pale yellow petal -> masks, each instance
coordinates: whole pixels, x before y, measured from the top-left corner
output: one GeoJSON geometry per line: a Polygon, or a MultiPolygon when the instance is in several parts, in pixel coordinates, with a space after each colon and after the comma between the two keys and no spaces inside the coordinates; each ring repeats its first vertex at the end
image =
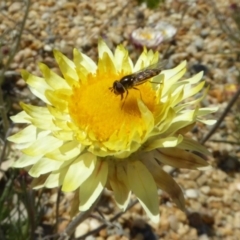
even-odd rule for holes
{"type": "Polygon", "coordinates": [[[65,95],[66,96],[59,94],[55,91],[51,91],[49,90],[45,92],[45,94],[47,98],[50,103],[51,104],[58,109],[59,109],[64,112],[68,111],[68,103],[65,98],[69,96],[65,95]]]}
{"type": "Polygon", "coordinates": [[[85,211],[89,209],[99,196],[103,190],[105,186],[107,180],[108,174],[108,163],[105,161],[97,160],[96,163],[95,168],[93,172],[89,178],[84,182],[83,183],[79,189],[79,197],[80,201],[79,210],[81,211],[85,211]]]}
{"type": "Polygon", "coordinates": [[[171,95],[168,96],[169,100],[168,98],[169,103],[171,106],[175,106],[180,102],[182,101],[184,94],[184,88],[185,87],[181,86],[175,89],[176,90],[171,91],[171,95]]]}
{"type": "Polygon", "coordinates": [[[76,71],[76,67],[74,63],[59,51],[55,50],[53,51],[55,59],[56,60],[63,75],[65,80],[67,81],[70,86],[71,86],[77,82],[78,78],[77,72],[76,71]]]}
{"type": "Polygon", "coordinates": [[[159,209],[158,204],[159,206],[157,190],[155,182],[152,176],[145,166],[139,161],[135,161],[133,162],[129,162],[127,168],[127,174],[129,187],[136,196],[140,202],[150,219],[154,222],[158,222],[159,220],[159,209]]]}
{"type": "Polygon", "coordinates": [[[53,122],[54,121],[49,120],[51,121],[46,121],[42,119],[35,118],[31,118],[31,123],[40,130],[46,130],[55,131],[59,129],[53,122]]]}
{"type": "Polygon", "coordinates": [[[127,74],[132,73],[133,69],[133,64],[131,59],[128,54],[128,52],[124,47],[123,45],[118,45],[115,51],[114,58],[114,63],[118,73],[119,72],[123,71],[122,72],[127,75],[127,74]]]}
{"type": "Polygon", "coordinates": [[[50,113],[56,120],[69,121],[71,120],[71,118],[68,112],[64,112],[60,109],[58,109],[55,107],[48,105],[47,106],[47,107],[50,113]]]}
{"type": "Polygon", "coordinates": [[[95,169],[96,165],[96,156],[90,153],[84,153],[81,155],[73,161],[69,167],[63,182],[62,190],[66,192],[74,191],[75,190],[80,186],[81,186],[84,181],[92,174],[95,169]]]}
{"type": "Polygon", "coordinates": [[[196,151],[205,155],[209,155],[211,154],[207,149],[207,148],[194,140],[189,138],[184,137],[183,141],[179,144],[178,143],[178,148],[184,149],[185,150],[196,151]]]}
{"type": "Polygon", "coordinates": [[[57,138],[64,141],[73,141],[75,139],[74,134],[74,133],[70,131],[58,130],[60,131],[56,131],[52,132],[52,135],[57,138]]]}
{"type": "Polygon", "coordinates": [[[150,62],[148,58],[147,57],[147,52],[145,47],[143,51],[144,52],[142,52],[137,61],[134,67],[134,72],[138,71],[149,66],[150,64],[150,62]]]}
{"type": "Polygon", "coordinates": [[[15,147],[17,149],[22,151],[22,150],[27,148],[32,145],[32,142],[26,142],[24,143],[16,144],[15,147]]]}
{"type": "Polygon", "coordinates": [[[110,76],[112,75],[114,78],[115,74],[116,76],[117,70],[114,63],[112,59],[108,54],[109,53],[104,52],[101,58],[99,58],[98,65],[98,71],[99,77],[104,77],[106,73],[107,74],[110,76]]]}
{"type": "Polygon", "coordinates": [[[111,61],[114,62],[114,57],[112,52],[107,45],[102,39],[99,39],[98,44],[98,50],[99,58],[103,58],[103,55],[106,54],[110,57],[111,61]]]}
{"type": "Polygon", "coordinates": [[[63,168],[59,169],[61,170],[55,171],[50,174],[49,175],[44,184],[45,187],[48,188],[53,188],[61,186],[63,182],[65,175],[67,171],[68,167],[63,168]]]}
{"type": "Polygon", "coordinates": [[[54,149],[56,150],[50,151],[49,149],[49,152],[45,154],[46,157],[59,161],[66,161],[72,159],[76,157],[81,154],[82,148],[78,141],[67,141],[69,142],[64,142],[61,147],[54,149]]]}
{"type": "Polygon", "coordinates": [[[32,137],[32,139],[34,139],[33,141],[25,142],[21,142],[16,144],[15,146],[16,148],[21,150],[25,149],[29,147],[34,143],[32,142],[38,139],[41,139],[49,135],[51,132],[47,130],[46,131],[42,131],[38,129],[36,132],[33,132],[32,137]]]}
{"type": "Polygon", "coordinates": [[[209,119],[211,120],[198,119],[197,118],[198,122],[200,122],[207,125],[213,125],[218,121],[214,120],[209,119]]]}
{"type": "Polygon", "coordinates": [[[145,123],[146,129],[146,137],[148,136],[149,132],[151,132],[154,126],[154,118],[152,113],[141,100],[138,100],[138,106],[141,113],[141,116],[145,123]]]}
{"type": "Polygon", "coordinates": [[[195,106],[206,97],[207,93],[208,93],[209,87],[208,87],[204,89],[201,94],[201,97],[194,99],[195,100],[185,102],[178,105],[174,107],[174,110],[177,112],[181,112],[181,111],[189,106],[195,106]]]}
{"type": "Polygon", "coordinates": [[[30,175],[33,177],[38,177],[43,174],[48,173],[55,170],[58,170],[62,164],[62,162],[53,160],[48,158],[42,158],[34,164],[31,168],[29,172],[29,176],[30,175]]]}
{"type": "Polygon", "coordinates": [[[181,135],[176,136],[178,137],[172,137],[162,138],[158,139],[158,138],[152,141],[147,143],[146,145],[147,146],[143,148],[145,152],[146,151],[149,151],[158,148],[165,148],[174,147],[178,145],[178,144],[182,142],[183,138],[183,136],[181,135]]]}
{"type": "Polygon", "coordinates": [[[203,71],[200,72],[189,78],[178,82],[176,84],[177,86],[189,84],[195,84],[199,82],[199,80],[200,82],[203,76],[203,71]]]}
{"type": "Polygon", "coordinates": [[[109,178],[111,188],[112,188],[115,200],[118,206],[121,210],[125,211],[128,205],[130,198],[130,193],[131,193],[128,186],[126,170],[121,165],[119,166],[113,167],[113,170],[110,177],[109,178]]]}
{"type": "Polygon", "coordinates": [[[69,164],[67,161],[66,164],[64,162],[62,165],[59,169],[60,170],[53,171],[46,180],[45,185],[45,186],[49,188],[53,188],[57,186],[61,186],[62,185],[66,174],[69,166],[69,164]]]}
{"type": "Polygon", "coordinates": [[[86,55],[80,52],[79,50],[75,49],[74,50],[74,62],[76,66],[76,70],[78,74],[79,78],[82,81],[80,82],[85,82],[87,78],[87,76],[91,73],[95,73],[97,69],[97,67],[93,60],[86,55]]]}
{"type": "Polygon", "coordinates": [[[53,188],[60,187],[61,185],[60,180],[59,182],[60,178],[61,172],[55,172],[50,174],[49,174],[48,178],[46,180],[43,185],[44,187],[52,189],[50,188],[53,188]]]}
{"type": "Polygon", "coordinates": [[[50,151],[60,147],[63,143],[64,142],[52,136],[46,136],[44,137],[39,139],[34,142],[33,143],[31,146],[23,150],[23,151],[26,155],[35,156],[45,154],[50,151]]]}
{"type": "Polygon", "coordinates": [[[172,91],[177,87],[173,85],[185,74],[186,70],[186,61],[181,62],[178,66],[174,68],[169,70],[165,70],[160,73],[163,74],[164,74],[164,82],[162,90],[162,96],[168,95],[169,91],[172,91]]]}
{"type": "Polygon", "coordinates": [[[44,183],[46,180],[48,176],[48,174],[45,174],[38,177],[39,178],[34,178],[32,182],[31,183],[31,188],[35,189],[39,189],[44,187],[44,183]]]}
{"type": "Polygon", "coordinates": [[[134,72],[135,72],[148,67],[154,64],[157,64],[159,60],[159,54],[160,53],[156,52],[154,54],[152,50],[148,51],[144,48],[144,50],[138,59],[134,67],[134,72]]]}
{"type": "MultiPolygon", "coordinates": [[[[154,52],[151,50],[150,49],[147,53],[147,57],[150,61],[150,65],[157,64],[158,64],[159,60],[160,56],[159,58],[159,52],[158,51],[154,52]]],[[[163,64],[163,61],[162,62],[163,64]]]]}
{"type": "Polygon", "coordinates": [[[163,133],[166,135],[171,135],[173,134],[182,128],[183,128],[189,125],[194,121],[197,114],[198,109],[194,109],[196,110],[190,110],[176,116],[175,117],[173,120],[172,124],[170,125],[168,130],[163,133]]]}
{"type": "MultiPolygon", "coordinates": [[[[171,126],[176,116],[177,116],[175,111],[171,108],[167,110],[166,109],[166,113],[163,113],[163,117],[162,119],[160,115],[159,118],[157,121],[156,127],[158,128],[158,132],[160,133],[164,133],[164,136],[167,135],[165,136],[169,135],[165,133],[167,132],[168,129],[170,133],[171,131],[172,133],[172,129],[171,126]]],[[[172,134],[168,134],[170,135],[172,135],[172,134]]]]}
{"type": "Polygon", "coordinates": [[[171,176],[164,171],[162,169],[160,165],[153,159],[150,162],[149,159],[147,159],[143,161],[153,176],[155,181],[160,189],[161,189],[169,194],[172,199],[179,208],[184,211],[185,209],[185,202],[183,194],[181,189],[171,176]]]}
{"type": "Polygon", "coordinates": [[[18,168],[22,168],[35,164],[40,158],[41,160],[42,155],[36,156],[35,157],[31,156],[30,156],[23,154],[18,160],[13,163],[12,167],[18,168]]]}
{"type": "Polygon", "coordinates": [[[27,114],[33,118],[38,118],[42,120],[43,122],[43,120],[47,121],[51,121],[53,118],[52,116],[46,107],[42,107],[30,105],[31,104],[26,104],[22,102],[21,104],[20,102],[20,105],[27,114]]]}
{"type": "Polygon", "coordinates": [[[56,90],[57,89],[70,89],[70,87],[67,82],[67,81],[51,70],[45,64],[41,63],[40,62],[39,67],[44,78],[46,82],[51,88],[56,90]]]}
{"type": "Polygon", "coordinates": [[[157,150],[159,154],[158,159],[163,163],[177,168],[181,168],[196,169],[207,166],[209,165],[207,161],[193,153],[185,151],[181,149],[173,148],[165,148],[167,149],[162,148],[157,150]]]}
{"type": "Polygon", "coordinates": [[[16,123],[31,123],[29,119],[30,119],[30,116],[28,115],[27,114],[25,111],[22,111],[20,112],[14,116],[12,116],[10,117],[13,122],[16,123]]]}
{"type": "Polygon", "coordinates": [[[11,141],[15,143],[19,143],[30,142],[35,141],[37,133],[37,128],[34,126],[32,125],[30,125],[28,126],[22,130],[15,134],[9,137],[8,138],[9,141],[11,141]]]}
{"type": "Polygon", "coordinates": [[[24,70],[23,69],[21,73],[23,78],[27,83],[32,93],[44,102],[47,103],[49,103],[45,95],[45,91],[48,90],[52,89],[51,88],[46,82],[44,79],[33,75],[28,72],[24,70]]]}
{"type": "Polygon", "coordinates": [[[56,130],[61,130],[59,129],[66,131],[70,131],[72,132],[71,128],[70,128],[68,123],[69,123],[68,121],[64,120],[62,120],[54,119],[53,122],[56,127],[57,127],[59,128],[56,130]]]}
{"type": "Polygon", "coordinates": [[[207,115],[211,113],[213,113],[217,111],[218,111],[219,108],[217,107],[211,107],[207,108],[199,108],[198,113],[198,117],[206,116],[207,115]]]}
{"type": "Polygon", "coordinates": [[[185,99],[190,97],[200,92],[204,86],[205,85],[205,81],[201,81],[203,82],[200,82],[197,86],[193,87],[190,85],[185,85],[184,90],[184,94],[182,98],[182,100],[186,100],[185,99]]]}

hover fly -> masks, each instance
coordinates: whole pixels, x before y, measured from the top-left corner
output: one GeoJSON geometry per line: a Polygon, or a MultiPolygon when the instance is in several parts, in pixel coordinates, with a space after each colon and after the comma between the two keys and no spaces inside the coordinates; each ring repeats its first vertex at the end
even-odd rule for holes
{"type": "Polygon", "coordinates": [[[151,78],[155,76],[160,74],[162,70],[162,68],[165,64],[165,62],[158,62],[136,72],[125,76],[120,79],[113,82],[113,86],[109,88],[109,89],[117,95],[121,95],[121,101],[123,98],[124,93],[126,93],[126,98],[128,95],[128,90],[131,89],[139,90],[136,86],[140,85],[146,82],[151,78]]]}

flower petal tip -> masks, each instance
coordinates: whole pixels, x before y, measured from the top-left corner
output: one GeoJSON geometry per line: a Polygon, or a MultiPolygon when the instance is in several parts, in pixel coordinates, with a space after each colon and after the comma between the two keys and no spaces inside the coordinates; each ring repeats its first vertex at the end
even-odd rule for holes
{"type": "Polygon", "coordinates": [[[203,171],[209,171],[213,169],[214,168],[210,165],[207,166],[199,167],[196,169],[203,171]]]}
{"type": "Polygon", "coordinates": [[[155,223],[159,223],[160,221],[160,215],[159,214],[154,216],[149,216],[152,222],[155,223]]]}

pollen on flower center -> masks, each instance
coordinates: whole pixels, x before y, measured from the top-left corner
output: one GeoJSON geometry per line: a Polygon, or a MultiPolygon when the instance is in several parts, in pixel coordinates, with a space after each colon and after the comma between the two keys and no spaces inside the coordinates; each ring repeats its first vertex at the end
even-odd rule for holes
{"type": "Polygon", "coordinates": [[[113,77],[106,74],[106,78],[100,78],[97,76],[93,76],[89,77],[88,82],[73,87],[73,93],[69,103],[69,112],[74,122],[80,129],[92,134],[93,134],[98,141],[107,141],[113,133],[117,133],[117,135],[121,128],[121,134],[120,138],[127,138],[133,129],[139,129],[139,132],[144,132],[146,128],[145,124],[143,120],[138,106],[137,99],[141,99],[151,112],[154,113],[156,105],[156,98],[155,93],[151,86],[151,83],[147,82],[137,87],[139,91],[135,89],[130,89],[127,98],[125,93],[122,101],[120,95],[116,95],[109,89],[112,85],[115,79],[121,79],[121,77],[113,77]],[[123,128],[125,133],[123,135],[123,128]]]}

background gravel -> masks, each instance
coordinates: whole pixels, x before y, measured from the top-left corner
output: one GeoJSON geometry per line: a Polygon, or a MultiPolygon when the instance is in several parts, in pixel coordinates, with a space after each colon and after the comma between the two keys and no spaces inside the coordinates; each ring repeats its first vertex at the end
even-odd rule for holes
{"type": "MultiPolygon", "coordinates": [[[[10,77],[6,76],[4,88],[5,94],[11,94],[13,99],[12,113],[19,111],[18,101],[20,100],[34,104],[41,104],[35,97],[31,95],[19,73],[21,69],[25,69],[34,74],[41,75],[37,67],[38,62],[43,62],[59,73],[51,50],[58,49],[71,58],[73,48],[76,47],[97,61],[97,42],[100,36],[106,41],[110,48],[114,49],[117,44],[122,43],[129,49],[132,58],[136,60],[141,51],[133,45],[129,37],[132,31],[140,27],[153,27],[160,21],[168,22],[177,28],[177,35],[172,39],[159,45],[157,49],[168,62],[168,67],[174,66],[186,58],[189,68],[189,75],[205,69],[205,80],[211,86],[208,97],[202,102],[203,106],[219,106],[219,111],[212,117],[217,119],[225,108],[236,91],[240,65],[238,53],[240,44],[233,41],[230,35],[224,32],[223,25],[219,23],[213,8],[212,1],[202,0],[181,1],[173,0],[168,0],[156,9],[152,10],[148,9],[145,4],[139,5],[134,1],[122,0],[111,1],[107,0],[72,1],[62,0],[37,0],[32,2],[19,50],[15,56],[10,66],[10,77]]],[[[182,188],[186,199],[187,212],[183,213],[173,205],[167,194],[159,191],[161,220],[160,224],[153,224],[146,216],[142,208],[137,204],[109,226],[98,233],[84,238],[88,240],[117,239],[136,239],[193,240],[198,239],[202,240],[213,239],[236,240],[240,239],[240,150],[239,145],[228,143],[232,141],[239,142],[240,133],[236,118],[239,113],[239,102],[234,106],[221,125],[206,145],[213,154],[213,158],[208,160],[213,164],[213,169],[205,172],[185,170],[175,171],[171,168],[166,166],[165,170],[171,173],[182,188]]],[[[19,33],[18,29],[24,14],[25,4],[21,1],[10,1],[6,0],[0,2],[0,29],[2,56],[3,64],[6,59],[14,41],[19,33]]],[[[56,190],[49,190],[46,194],[46,213],[43,219],[43,223],[38,229],[39,234],[47,235],[46,226],[53,225],[55,217],[56,190]]],[[[233,9],[230,8],[232,1],[218,0],[216,4],[219,12],[218,17],[232,29],[233,33],[238,34],[239,30],[233,20],[233,9]]],[[[111,193],[106,192],[99,209],[106,219],[114,216],[118,210],[111,199],[111,193]]],[[[69,212],[69,205],[72,195],[68,194],[61,200],[60,215],[63,221],[59,224],[58,231],[62,231],[70,221],[69,212]]],[[[98,227],[102,222],[96,213],[94,217],[88,219],[77,228],[75,236],[80,236],[98,227]]],[[[211,128],[198,124],[191,135],[200,141],[211,128]]]]}

